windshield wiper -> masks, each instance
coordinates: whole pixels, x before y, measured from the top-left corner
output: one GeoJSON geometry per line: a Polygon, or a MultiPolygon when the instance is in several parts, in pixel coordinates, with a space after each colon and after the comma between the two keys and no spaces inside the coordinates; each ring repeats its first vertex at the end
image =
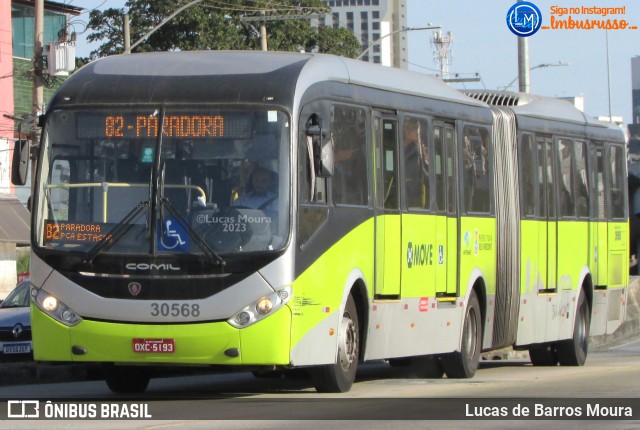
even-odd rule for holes
{"type": "MultiPolygon", "coordinates": [[[[166,207],[171,215],[176,218],[179,224],[185,229],[187,233],[205,253],[209,258],[212,263],[216,263],[220,266],[226,265],[226,261],[216,252],[211,248],[195,229],[193,229],[172,203],[170,200],[161,195],[160,204],[161,208],[166,207]]],[[[162,226],[164,226],[163,222],[162,226]]]]}
{"type": "Polygon", "coordinates": [[[96,256],[106,248],[112,246],[127,232],[132,228],[133,224],[129,222],[136,218],[142,210],[150,207],[150,201],[141,201],[118,222],[113,230],[100,239],[87,253],[85,259],[82,261],[86,264],[91,264],[96,256]]]}
{"type": "Polygon", "coordinates": [[[160,169],[160,173],[159,190],[158,188],[160,210],[161,228],[160,235],[164,234],[163,230],[165,225],[163,207],[167,208],[169,212],[178,222],[187,233],[203,251],[207,256],[212,264],[216,264],[220,266],[225,266],[226,262],[222,257],[211,248],[195,229],[193,229],[170,200],[165,197],[165,182],[166,162],[163,162],[160,169]]]}

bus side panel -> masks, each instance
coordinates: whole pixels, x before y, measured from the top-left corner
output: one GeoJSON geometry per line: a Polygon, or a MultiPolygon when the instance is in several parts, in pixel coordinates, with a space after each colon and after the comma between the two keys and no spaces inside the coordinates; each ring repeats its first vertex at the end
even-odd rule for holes
{"type": "MultiPolygon", "coordinates": [[[[341,310],[345,304],[348,291],[360,277],[368,288],[369,300],[373,298],[374,260],[374,220],[371,218],[355,228],[327,250],[293,282],[293,298],[290,303],[292,315],[291,340],[291,362],[295,365],[327,364],[335,362],[337,350],[337,336],[341,310]]],[[[360,320],[361,327],[367,319],[360,320]]]]}
{"type": "MultiPolygon", "coordinates": [[[[589,223],[585,221],[562,220],[557,223],[558,236],[557,243],[557,279],[555,283],[555,291],[551,285],[552,278],[548,277],[548,285],[551,289],[525,289],[537,285],[530,279],[523,282],[524,292],[521,301],[518,331],[517,344],[522,345],[548,342],[571,338],[573,334],[573,326],[578,299],[580,293],[583,270],[588,267],[589,251],[589,223]]],[[[522,265],[522,273],[527,273],[527,261],[523,256],[522,265]]],[[[523,239],[523,249],[528,245],[523,239]]],[[[529,274],[532,266],[529,261],[529,274]]],[[[554,264],[552,260],[549,265],[554,264]]]]}
{"type": "Polygon", "coordinates": [[[609,232],[608,236],[609,252],[608,264],[609,272],[609,281],[607,319],[607,325],[606,334],[612,333],[620,326],[624,319],[625,315],[629,281],[630,279],[628,267],[629,243],[628,244],[629,232],[629,224],[626,222],[609,222],[609,232]]]}
{"type": "Polygon", "coordinates": [[[626,308],[629,281],[629,272],[627,268],[627,255],[629,255],[629,225],[625,222],[599,222],[594,224],[593,228],[598,234],[598,247],[593,250],[592,264],[597,264],[598,269],[595,285],[600,288],[594,291],[591,327],[590,335],[594,336],[613,333],[624,321],[626,308]]]}
{"type": "Polygon", "coordinates": [[[536,300],[540,291],[550,287],[547,283],[547,236],[546,221],[532,220],[521,220],[521,231],[520,254],[521,258],[521,292],[519,318],[517,338],[517,343],[531,343],[538,333],[546,333],[549,322],[546,318],[540,318],[533,323],[534,316],[530,312],[532,300],[536,300]]]}
{"type": "Polygon", "coordinates": [[[461,217],[460,282],[460,296],[465,297],[470,292],[466,291],[468,281],[473,270],[479,268],[483,274],[487,295],[495,295],[496,291],[496,222],[495,218],[461,217]]]}
{"type": "Polygon", "coordinates": [[[442,257],[439,250],[436,239],[436,231],[435,215],[429,214],[402,214],[402,237],[401,252],[405,255],[401,256],[402,260],[401,289],[403,298],[435,297],[436,293],[435,278],[435,267],[442,264],[442,257]]]}
{"type": "MultiPolygon", "coordinates": [[[[495,308],[496,285],[496,266],[497,262],[496,251],[496,219],[489,217],[462,217],[460,223],[460,289],[459,296],[465,298],[470,294],[469,288],[473,286],[476,280],[477,273],[481,274],[485,287],[486,301],[486,312],[484,316],[483,349],[490,349],[492,345],[493,330],[496,317],[495,312],[500,312],[495,308]]],[[[482,304],[483,298],[479,297],[482,304]]]]}

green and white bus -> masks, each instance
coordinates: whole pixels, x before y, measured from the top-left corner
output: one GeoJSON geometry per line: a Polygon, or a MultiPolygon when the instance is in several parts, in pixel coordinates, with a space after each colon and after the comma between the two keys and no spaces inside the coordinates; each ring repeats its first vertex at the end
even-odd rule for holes
{"type": "MultiPolygon", "coordinates": [[[[628,244],[625,139],[620,129],[593,121],[565,102],[512,94],[477,93],[469,97],[428,76],[327,55],[263,52],[176,52],[113,56],[90,63],[71,76],[52,99],[43,118],[32,207],[32,327],[35,360],[48,362],[103,363],[107,383],[114,392],[142,392],[157,366],[217,365],[261,371],[307,368],[319,392],[345,392],[352,386],[358,364],[372,359],[416,366],[424,377],[469,378],[475,374],[481,352],[508,347],[530,351],[534,365],[582,365],[586,359],[588,336],[611,332],[623,321],[628,277],[628,244]]],[[[18,144],[14,156],[16,181],[22,181],[27,154],[18,144]]]]}

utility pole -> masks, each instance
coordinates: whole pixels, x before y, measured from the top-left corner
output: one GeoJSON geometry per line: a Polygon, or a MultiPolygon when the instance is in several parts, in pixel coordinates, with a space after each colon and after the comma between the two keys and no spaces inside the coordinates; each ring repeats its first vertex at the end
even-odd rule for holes
{"type": "Polygon", "coordinates": [[[260,22],[260,26],[261,50],[263,51],[267,51],[267,39],[266,24],[266,20],[263,18],[266,16],[266,12],[263,10],[261,13],[263,19],[260,22]]]}
{"type": "Polygon", "coordinates": [[[266,15],[266,11],[261,11],[260,16],[247,16],[239,18],[240,22],[253,22],[260,21],[260,35],[261,51],[267,51],[267,39],[266,22],[269,21],[285,20],[298,19],[307,19],[307,20],[320,18],[326,14],[320,14],[314,13],[303,15],[266,15]]]}
{"type": "Polygon", "coordinates": [[[125,54],[130,54],[131,50],[130,45],[130,29],[129,16],[128,14],[124,14],[123,19],[123,31],[125,54]]]}
{"type": "MultiPolygon", "coordinates": [[[[44,51],[43,47],[44,43],[44,0],[35,0],[34,35],[34,43],[33,64],[34,68],[33,77],[32,104],[32,112],[36,121],[40,114],[44,114],[44,100],[43,89],[44,85],[43,78],[44,59],[43,57],[44,51]]],[[[35,149],[38,143],[38,134],[33,124],[29,132],[29,137],[31,144],[29,149],[31,162],[31,187],[32,193],[35,183],[35,176],[36,164],[35,149]]]]}
{"type": "Polygon", "coordinates": [[[43,58],[44,48],[43,50],[44,38],[44,0],[35,0],[35,7],[34,32],[34,47],[33,62],[34,66],[33,81],[32,113],[37,117],[39,114],[43,113],[43,66],[44,68],[43,58]]]}
{"type": "Polygon", "coordinates": [[[529,60],[528,39],[525,37],[518,37],[518,63],[519,91],[523,93],[530,93],[530,75],[529,60]]]}
{"type": "MultiPolygon", "coordinates": [[[[518,49],[518,67],[519,87],[519,91],[523,93],[530,93],[530,71],[529,60],[528,37],[517,37],[518,49]]],[[[518,0],[519,3],[525,0],[518,0]]]]}

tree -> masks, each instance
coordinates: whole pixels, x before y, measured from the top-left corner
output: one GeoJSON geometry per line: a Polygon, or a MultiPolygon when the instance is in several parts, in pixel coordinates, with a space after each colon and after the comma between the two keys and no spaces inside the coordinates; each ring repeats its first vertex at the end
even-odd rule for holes
{"type": "MultiPolygon", "coordinates": [[[[263,10],[267,16],[299,16],[316,12],[325,13],[331,10],[320,0],[245,0],[234,2],[219,0],[205,0],[184,10],[161,27],[132,51],[136,52],[182,50],[260,50],[260,31],[250,22],[241,22],[240,17],[259,16],[263,10]]],[[[101,11],[91,11],[88,27],[91,32],[86,39],[90,42],[102,42],[99,48],[91,53],[92,59],[124,52],[123,17],[127,10],[130,17],[130,31],[132,44],[185,4],[186,0],[129,0],[122,9],[111,8],[101,11]]],[[[293,18],[284,20],[269,20],[266,25],[269,50],[290,51],[303,50],[334,54],[354,58],[359,54],[360,47],[357,38],[344,28],[313,27],[308,19],[293,18]]]]}

